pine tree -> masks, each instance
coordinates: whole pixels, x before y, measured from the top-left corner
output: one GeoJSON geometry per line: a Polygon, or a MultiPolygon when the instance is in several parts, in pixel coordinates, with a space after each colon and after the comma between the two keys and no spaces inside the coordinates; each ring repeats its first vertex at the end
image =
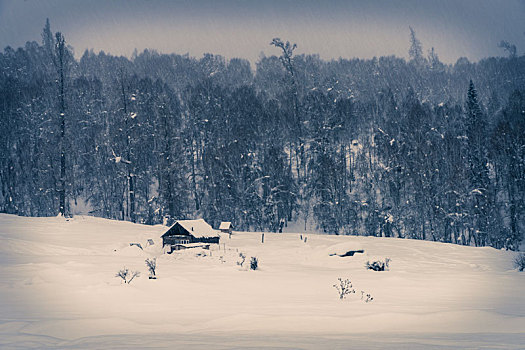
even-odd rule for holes
{"type": "Polygon", "coordinates": [[[422,65],[425,63],[425,59],[423,56],[423,50],[422,45],[418,38],[416,36],[415,30],[410,26],[409,25],[410,35],[410,43],[409,54],[410,60],[414,62],[418,65],[422,65]]]}
{"type": "Polygon", "coordinates": [[[491,215],[491,193],[488,164],[487,149],[487,123],[478,100],[478,96],[472,80],[470,80],[466,104],[466,127],[468,142],[468,161],[470,173],[470,187],[469,194],[471,198],[471,210],[473,237],[477,246],[482,246],[487,244],[489,225],[489,219],[491,215]]]}

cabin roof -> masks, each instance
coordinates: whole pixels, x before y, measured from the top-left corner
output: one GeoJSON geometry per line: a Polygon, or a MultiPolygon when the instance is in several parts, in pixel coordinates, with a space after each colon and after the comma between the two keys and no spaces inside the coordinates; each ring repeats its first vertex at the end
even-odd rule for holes
{"type": "Polygon", "coordinates": [[[220,227],[219,225],[219,230],[223,230],[228,229],[232,226],[231,223],[232,222],[221,222],[220,227]]]}
{"type": "Polygon", "coordinates": [[[217,231],[212,228],[204,219],[198,219],[196,220],[183,220],[177,221],[182,227],[195,237],[199,238],[204,237],[218,237],[217,231]]]}
{"type": "Polygon", "coordinates": [[[218,232],[211,227],[204,219],[198,219],[196,220],[182,220],[176,221],[172,227],[163,235],[163,237],[167,235],[174,226],[179,225],[186,231],[193,236],[197,238],[204,238],[219,237],[218,232]]]}

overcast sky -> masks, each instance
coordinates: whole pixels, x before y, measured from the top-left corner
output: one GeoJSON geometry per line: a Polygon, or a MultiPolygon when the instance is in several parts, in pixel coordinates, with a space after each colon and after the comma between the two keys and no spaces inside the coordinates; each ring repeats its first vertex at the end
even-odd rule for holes
{"type": "Polygon", "coordinates": [[[217,1],[109,0],[0,0],[0,47],[20,47],[27,41],[39,40],[46,18],[50,18],[52,30],[63,32],[68,43],[74,47],[77,58],[87,48],[130,57],[135,47],[140,51],[148,47],[164,53],[186,53],[198,57],[207,52],[223,55],[228,58],[241,57],[256,62],[261,52],[267,55],[278,54],[277,49],[269,46],[271,39],[277,37],[297,43],[299,53],[318,53],[323,59],[340,58],[368,58],[385,55],[408,56],[409,38],[409,25],[413,27],[426,52],[433,46],[443,62],[452,63],[464,55],[474,61],[489,56],[505,55],[496,45],[503,39],[517,45],[520,56],[525,50],[525,0],[474,0],[346,1],[300,1],[272,0],[268,1],[234,0],[217,1]]]}

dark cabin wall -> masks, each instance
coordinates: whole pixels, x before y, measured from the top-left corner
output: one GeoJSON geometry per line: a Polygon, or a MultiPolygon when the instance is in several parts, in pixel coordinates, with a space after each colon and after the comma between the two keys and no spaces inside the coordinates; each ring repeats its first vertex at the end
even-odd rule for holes
{"type": "Polygon", "coordinates": [[[183,235],[175,235],[173,236],[164,236],[163,239],[163,246],[166,245],[181,244],[190,243],[194,243],[194,238],[193,236],[183,235]]]}

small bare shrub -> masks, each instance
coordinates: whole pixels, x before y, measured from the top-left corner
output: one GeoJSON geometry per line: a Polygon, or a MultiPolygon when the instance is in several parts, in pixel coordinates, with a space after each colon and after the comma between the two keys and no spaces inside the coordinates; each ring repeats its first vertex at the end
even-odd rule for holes
{"type": "Polygon", "coordinates": [[[367,261],[365,265],[366,268],[369,269],[376,271],[383,271],[388,270],[389,266],[389,262],[392,260],[390,258],[386,258],[384,261],[380,260],[372,261],[367,261]]]}
{"type": "Polygon", "coordinates": [[[246,255],[240,251],[239,256],[242,259],[239,261],[237,261],[237,265],[240,265],[242,267],[246,259],[246,255]]]}
{"type": "Polygon", "coordinates": [[[151,258],[153,259],[146,259],[145,262],[150,274],[149,278],[152,279],[156,279],[156,258],[151,258]]]}
{"type": "Polygon", "coordinates": [[[127,283],[127,277],[129,273],[129,270],[125,267],[119,271],[115,276],[115,277],[119,277],[125,282],[123,283],[127,283]]]}
{"type": "Polygon", "coordinates": [[[256,257],[251,257],[250,264],[250,269],[253,270],[257,270],[258,268],[258,258],[256,257]]]}
{"type": "Polygon", "coordinates": [[[372,301],[374,298],[370,295],[372,294],[366,293],[365,295],[365,291],[361,291],[361,300],[363,300],[367,303],[372,301]]]}
{"type": "Polygon", "coordinates": [[[525,269],[525,253],[519,253],[521,254],[517,255],[514,261],[514,266],[520,271],[524,271],[525,269]]]}
{"type": "Polygon", "coordinates": [[[374,298],[370,295],[372,294],[366,294],[365,302],[367,303],[373,301],[374,298]]]}
{"type": "Polygon", "coordinates": [[[133,279],[140,276],[140,272],[138,271],[131,271],[127,268],[125,267],[119,271],[115,276],[121,278],[126,284],[130,284],[133,279]]]}
{"type": "Polygon", "coordinates": [[[140,276],[140,272],[138,271],[131,271],[131,276],[127,283],[130,284],[132,280],[136,277],[139,277],[140,276]]]}
{"type": "Polygon", "coordinates": [[[346,295],[351,294],[356,292],[353,288],[351,281],[347,279],[338,278],[339,284],[334,284],[333,286],[337,291],[341,300],[346,298],[346,295]]]}

